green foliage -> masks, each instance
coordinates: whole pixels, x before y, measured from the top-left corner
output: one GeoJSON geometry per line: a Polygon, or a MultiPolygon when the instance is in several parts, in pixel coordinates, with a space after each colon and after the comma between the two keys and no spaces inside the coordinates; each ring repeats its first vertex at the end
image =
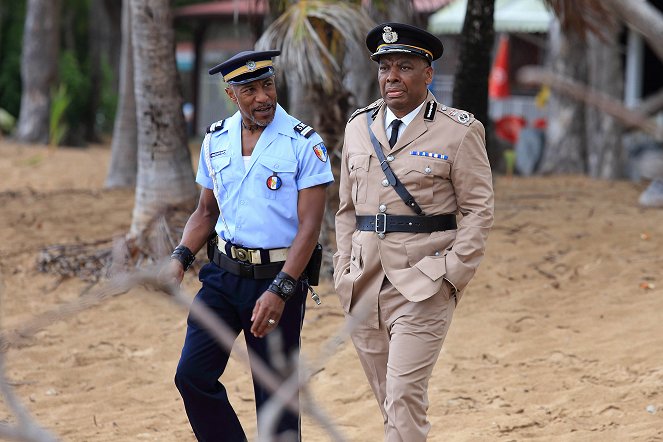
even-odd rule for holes
{"type": "Polygon", "coordinates": [[[114,77],[114,72],[111,65],[105,57],[101,62],[102,75],[100,105],[96,117],[96,123],[99,129],[103,132],[112,132],[118,101],[118,95],[114,91],[113,87],[114,77]]]}
{"type": "Polygon", "coordinates": [[[22,38],[25,18],[26,0],[13,0],[11,1],[0,1],[0,102],[3,108],[13,116],[17,117],[20,109],[21,93],[21,77],[20,73],[22,38]]]}
{"type": "Polygon", "coordinates": [[[15,126],[16,120],[13,116],[4,109],[0,107],[0,134],[3,133],[8,134],[12,132],[15,126]]]}
{"type": "Polygon", "coordinates": [[[89,108],[90,84],[88,69],[87,65],[82,65],[73,50],[65,50],[61,52],[59,62],[59,75],[60,83],[64,85],[68,91],[73,91],[70,97],[70,102],[66,109],[65,118],[70,128],[80,129],[81,122],[85,120],[85,115],[89,108]]]}
{"type": "Polygon", "coordinates": [[[66,84],[61,83],[58,88],[54,89],[51,94],[51,106],[49,130],[49,142],[51,146],[57,146],[62,142],[69,129],[69,125],[64,118],[67,110],[71,102],[71,98],[68,92],[66,84]]]}

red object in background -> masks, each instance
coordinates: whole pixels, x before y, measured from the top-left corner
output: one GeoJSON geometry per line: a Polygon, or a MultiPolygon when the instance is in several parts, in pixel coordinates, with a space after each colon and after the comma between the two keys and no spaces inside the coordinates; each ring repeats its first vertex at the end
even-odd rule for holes
{"type": "Polygon", "coordinates": [[[547,122],[545,118],[536,118],[532,124],[532,125],[534,128],[542,130],[546,129],[547,125],[547,122]]]}
{"type": "Polygon", "coordinates": [[[509,46],[508,37],[502,34],[499,44],[497,52],[491,71],[489,79],[489,96],[496,99],[505,98],[511,96],[510,91],[508,71],[509,67],[508,59],[509,57],[509,46]]]}
{"type": "Polygon", "coordinates": [[[506,115],[495,121],[495,131],[498,137],[514,145],[518,139],[521,129],[527,125],[527,121],[523,117],[514,115],[506,115]]]}

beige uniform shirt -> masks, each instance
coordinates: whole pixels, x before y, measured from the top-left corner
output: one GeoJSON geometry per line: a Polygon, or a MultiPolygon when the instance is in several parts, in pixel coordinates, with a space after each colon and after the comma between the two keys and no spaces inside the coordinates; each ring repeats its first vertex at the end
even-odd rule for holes
{"type": "MultiPolygon", "coordinates": [[[[426,103],[400,136],[394,147],[389,148],[384,125],[385,106],[382,99],[355,113],[346,126],[339,189],[340,203],[336,218],[337,251],[334,257],[334,284],[344,310],[349,313],[362,297],[373,298],[374,310],[377,314],[377,297],[385,276],[404,297],[416,303],[440,292],[445,277],[458,289],[457,299],[473,276],[484,254],[487,236],[493,222],[493,192],[491,171],[486,152],[484,126],[468,113],[439,104],[429,91],[426,103]],[[381,205],[386,206],[386,214],[417,216],[402,200],[391,186],[386,184],[384,175],[370,140],[367,122],[387,156],[393,156],[390,167],[427,215],[458,214],[458,229],[429,233],[391,232],[381,240],[375,232],[356,230],[355,215],[376,215],[381,205]],[[439,157],[412,155],[414,151],[435,154],[439,157]]],[[[371,315],[367,321],[377,327],[377,315],[371,315]]]]}

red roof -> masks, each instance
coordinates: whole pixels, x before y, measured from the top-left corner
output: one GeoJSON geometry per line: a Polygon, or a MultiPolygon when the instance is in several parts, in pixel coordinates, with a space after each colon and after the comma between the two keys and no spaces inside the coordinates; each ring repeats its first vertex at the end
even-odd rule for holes
{"type": "MultiPolygon", "coordinates": [[[[177,18],[202,18],[231,17],[236,14],[241,15],[256,15],[265,14],[268,10],[268,4],[267,0],[219,0],[208,2],[194,4],[174,9],[174,16],[177,18]]],[[[414,6],[416,11],[420,13],[433,13],[454,0],[414,0],[414,6]]],[[[365,2],[371,0],[364,0],[365,2]]]]}
{"type": "Polygon", "coordinates": [[[174,9],[174,14],[175,18],[204,18],[231,17],[236,14],[241,15],[262,15],[267,11],[268,5],[266,0],[219,0],[210,2],[194,4],[174,9]]]}

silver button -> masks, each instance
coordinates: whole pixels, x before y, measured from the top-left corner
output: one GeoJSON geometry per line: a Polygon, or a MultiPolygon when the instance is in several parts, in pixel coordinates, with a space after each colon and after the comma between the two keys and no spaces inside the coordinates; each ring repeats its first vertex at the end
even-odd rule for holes
{"type": "Polygon", "coordinates": [[[383,233],[378,233],[377,235],[379,239],[383,239],[385,238],[385,234],[383,233]]]}
{"type": "Polygon", "coordinates": [[[440,252],[438,251],[437,251],[433,254],[436,256],[440,256],[440,252]]]}
{"type": "Polygon", "coordinates": [[[390,156],[387,156],[386,160],[389,162],[390,162],[394,161],[395,157],[392,155],[388,155],[390,156]]]}
{"type": "Polygon", "coordinates": [[[426,174],[430,174],[432,170],[431,169],[431,168],[427,166],[424,171],[425,171],[426,174]]]}
{"type": "Polygon", "coordinates": [[[385,206],[387,205],[381,204],[379,207],[379,211],[382,213],[386,212],[387,207],[385,206]]]}
{"type": "Polygon", "coordinates": [[[447,110],[447,106],[445,105],[443,105],[442,108],[443,111],[446,111],[447,110]]]}
{"type": "Polygon", "coordinates": [[[389,181],[386,179],[385,178],[382,182],[382,184],[384,187],[388,187],[389,185],[389,181]]]}

